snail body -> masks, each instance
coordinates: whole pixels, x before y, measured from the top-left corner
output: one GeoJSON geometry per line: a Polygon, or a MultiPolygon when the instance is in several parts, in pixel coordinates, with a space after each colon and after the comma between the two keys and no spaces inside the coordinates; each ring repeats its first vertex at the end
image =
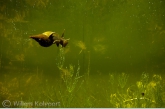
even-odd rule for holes
{"type": "Polygon", "coordinates": [[[48,47],[52,45],[52,44],[56,44],[57,46],[58,48],[60,44],[61,45],[63,46],[61,47],[65,47],[68,43],[69,39],[65,39],[64,36],[64,31],[63,33],[60,37],[59,34],[55,32],[49,31],[47,31],[41,34],[31,36],[29,37],[37,41],[40,45],[44,47],[48,47]]]}

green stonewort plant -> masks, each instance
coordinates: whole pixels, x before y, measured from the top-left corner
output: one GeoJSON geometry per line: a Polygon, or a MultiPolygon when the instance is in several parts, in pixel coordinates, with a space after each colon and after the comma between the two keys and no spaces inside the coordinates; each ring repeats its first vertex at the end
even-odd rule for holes
{"type": "Polygon", "coordinates": [[[136,85],[131,85],[130,88],[129,86],[125,92],[117,93],[112,93],[110,96],[110,102],[114,107],[127,108],[129,107],[134,108],[138,107],[145,108],[162,107],[164,103],[163,93],[164,93],[163,87],[164,87],[161,76],[159,75],[153,75],[152,80],[149,81],[149,75],[146,73],[142,73],[141,80],[136,82],[136,85]]]}

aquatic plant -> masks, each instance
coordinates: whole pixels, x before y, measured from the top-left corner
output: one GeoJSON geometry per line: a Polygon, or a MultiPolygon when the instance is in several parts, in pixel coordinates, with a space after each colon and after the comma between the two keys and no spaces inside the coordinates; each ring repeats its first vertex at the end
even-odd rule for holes
{"type": "Polygon", "coordinates": [[[39,8],[45,8],[49,2],[49,0],[25,0],[27,4],[29,4],[31,6],[39,8]]]}
{"type": "Polygon", "coordinates": [[[69,74],[71,75],[67,76],[64,76],[62,79],[66,88],[66,89],[62,94],[62,91],[59,91],[60,97],[61,95],[62,105],[64,107],[71,107],[71,103],[72,103],[74,96],[75,98],[75,93],[78,91],[81,86],[83,82],[83,80],[79,86],[78,87],[78,83],[79,79],[83,76],[80,76],[79,73],[80,68],[79,64],[76,72],[74,76],[74,68],[71,64],[69,68],[68,71],[69,69],[69,74]]]}
{"type": "Polygon", "coordinates": [[[114,76],[115,75],[110,73],[109,76],[109,81],[113,87],[115,81],[114,76]]]}
{"type": "Polygon", "coordinates": [[[88,64],[87,73],[89,79],[90,71],[90,66],[91,62],[90,51],[87,52],[89,53],[88,60],[88,64]]]}
{"type": "Polygon", "coordinates": [[[98,53],[105,54],[105,53],[107,49],[106,45],[101,44],[97,44],[93,46],[94,51],[98,53]]]}
{"type": "Polygon", "coordinates": [[[24,61],[25,56],[23,55],[25,54],[19,54],[15,56],[15,59],[18,61],[24,61]]]}
{"type": "Polygon", "coordinates": [[[126,84],[128,79],[128,75],[126,73],[122,73],[121,75],[120,73],[118,80],[119,86],[123,89],[124,88],[126,84]]]}
{"type": "Polygon", "coordinates": [[[57,57],[56,60],[57,61],[56,64],[58,68],[58,69],[62,69],[64,65],[65,60],[65,56],[63,55],[65,55],[64,50],[63,48],[59,47],[59,52],[57,57]]]}
{"type": "Polygon", "coordinates": [[[164,103],[163,99],[162,94],[165,90],[163,90],[162,80],[160,75],[153,75],[152,79],[153,80],[149,81],[149,77],[147,73],[143,73],[140,81],[138,81],[136,85],[131,85],[133,86],[128,87],[126,93],[124,92],[111,94],[110,97],[110,103],[113,104],[114,107],[144,107],[142,108],[149,107],[162,107],[163,103],[164,103]]]}
{"type": "Polygon", "coordinates": [[[64,92],[62,88],[59,92],[61,99],[62,103],[62,107],[71,107],[71,102],[72,104],[73,99],[75,96],[75,92],[77,92],[81,86],[83,82],[82,80],[81,83],[78,87],[77,85],[79,80],[82,76],[79,75],[80,68],[79,61],[78,63],[78,67],[76,72],[75,73],[75,68],[74,66],[70,64],[68,69],[67,67],[65,68],[64,69],[64,64],[65,60],[64,51],[62,47],[60,47],[59,58],[58,58],[59,60],[57,61],[57,65],[60,71],[61,77],[62,80],[64,84],[61,85],[64,85],[66,89],[65,90],[64,92]]]}
{"type": "Polygon", "coordinates": [[[14,17],[12,18],[7,19],[7,22],[12,23],[19,22],[21,23],[25,23],[29,22],[24,20],[27,14],[26,11],[21,11],[23,12],[16,12],[14,17]]]}
{"type": "Polygon", "coordinates": [[[82,51],[85,50],[86,50],[86,46],[84,42],[80,41],[76,41],[75,43],[77,47],[79,47],[81,49],[79,53],[80,55],[82,51]]]}
{"type": "Polygon", "coordinates": [[[18,92],[18,88],[20,88],[20,86],[18,78],[14,78],[6,82],[0,82],[0,94],[1,98],[0,96],[0,101],[7,100],[14,101],[12,100],[17,100],[25,95],[24,94],[20,89],[18,92]]]}

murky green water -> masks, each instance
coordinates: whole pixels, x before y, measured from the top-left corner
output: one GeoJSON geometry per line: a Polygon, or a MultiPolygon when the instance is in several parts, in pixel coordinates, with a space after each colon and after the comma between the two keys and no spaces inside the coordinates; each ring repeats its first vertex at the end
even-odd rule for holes
{"type": "Polygon", "coordinates": [[[165,73],[165,8],[164,10],[165,1],[161,0],[0,0],[0,56],[0,97],[1,107],[165,107],[165,88],[164,83],[165,73]],[[68,45],[64,48],[58,47],[54,44],[49,47],[43,47],[39,45],[37,41],[33,40],[29,36],[40,34],[46,31],[53,31],[61,35],[65,29],[64,37],[67,39],[70,38],[68,45]]]}

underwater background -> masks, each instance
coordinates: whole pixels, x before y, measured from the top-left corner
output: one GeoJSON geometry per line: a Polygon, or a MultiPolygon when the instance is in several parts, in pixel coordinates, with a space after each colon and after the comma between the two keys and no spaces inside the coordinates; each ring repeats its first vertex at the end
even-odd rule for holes
{"type": "Polygon", "coordinates": [[[1,0],[0,5],[0,88],[0,107],[97,107],[165,107],[165,7],[165,0],[1,0]],[[70,38],[68,45],[64,48],[55,46],[55,44],[49,47],[42,47],[34,40],[28,37],[33,35],[40,34],[47,31],[53,31],[61,35],[65,28],[64,37],[66,38],[70,38]],[[5,103],[4,100],[10,100],[5,103]],[[48,104],[42,104],[43,102],[48,104]],[[39,101],[42,105],[39,105],[39,101]],[[57,103],[54,105],[50,104],[57,103]]]}

